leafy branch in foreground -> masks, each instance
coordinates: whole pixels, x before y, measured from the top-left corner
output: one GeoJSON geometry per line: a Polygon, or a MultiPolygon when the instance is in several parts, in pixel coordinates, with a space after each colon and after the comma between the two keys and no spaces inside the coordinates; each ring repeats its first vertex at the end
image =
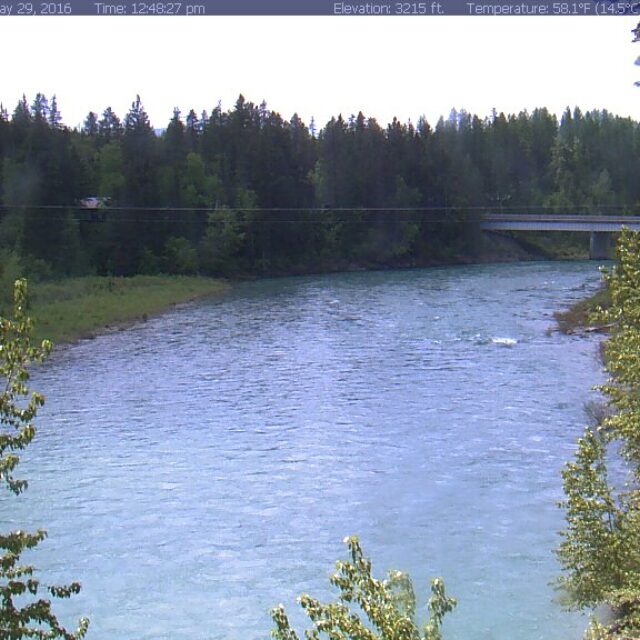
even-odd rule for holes
{"type": "MultiPolygon", "coordinates": [[[[326,605],[307,595],[301,596],[298,601],[313,624],[313,629],[304,633],[309,640],[319,640],[322,633],[332,640],[441,640],[441,627],[444,616],[456,606],[456,600],[446,595],[443,581],[437,578],[432,581],[431,589],[433,594],[428,603],[429,621],[421,632],[415,621],[416,597],[409,575],[396,571],[389,572],[387,580],[377,580],[371,575],[372,563],[365,557],[357,537],[345,538],[350,554],[350,561],[337,561],[337,571],[329,581],[341,591],[337,602],[326,605]],[[366,621],[361,620],[360,611],[366,616],[366,621]]],[[[298,640],[298,635],[291,627],[284,608],[281,604],[272,610],[271,614],[276,627],[271,633],[273,640],[298,640]]]]}
{"type": "MultiPolygon", "coordinates": [[[[53,347],[48,340],[36,347],[31,343],[32,321],[26,314],[27,284],[24,279],[15,282],[13,319],[0,318],[0,377],[4,382],[0,400],[0,483],[17,496],[27,488],[27,481],[15,478],[13,474],[20,461],[18,453],[30,444],[36,432],[33,422],[39,409],[44,403],[44,397],[28,389],[29,374],[28,365],[44,361],[53,347]]],[[[21,564],[20,557],[24,551],[35,548],[47,535],[43,529],[31,534],[19,530],[0,536],[0,639],[19,640],[23,638],[78,640],[85,636],[88,626],[86,618],[81,620],[75,633],[68,632],[59,622],[52,610],[50,600],[42,598],[28,601],[44,588],[52,598],[67,598],[81,590],[77,582],[66,586],[44,586],[34,575],[34,566],[21,564]]]]}
{"type": "Polygon", "coordinates": [[[612,333],[605,347],[605,366],[610,378],[599,390],[607,397],[609,410],[599,425],[587,428],[583,437],[579,440],[575,460],[567,464],[563,476],[566,499],[561,505],[565,508],[567,526],[557,555],[566,573],[559,581],[567,593],[572,608],[593,608],[602,604],[608,605],[614,614],[614,623],[606,627],[595,622],[589,630],[590,638],[640,637],[640,235],[625,229],[620,236],[617,248],[617,265],[610,271],[605,271],[605,279],[611,298],[611,307],[598,311],[596,320],[612,325],[612,333]],[[614,483],[609,478],[608,463],[614,465],[620,479],[614,483]]]}

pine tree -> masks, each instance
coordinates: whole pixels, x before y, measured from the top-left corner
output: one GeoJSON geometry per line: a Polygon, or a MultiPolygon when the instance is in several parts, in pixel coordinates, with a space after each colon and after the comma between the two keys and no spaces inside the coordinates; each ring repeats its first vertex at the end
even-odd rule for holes
{"type": "Polygon", "coordinates": [[[52,129],[60,129],[62,126],[62,116],[58,108],[56,95],[54,94],[51,101],[50,108],[49,106],[48,122],[52,129]]]}
{"type": "Polygon", "coordinates": [[[50,110],[48,100],[44,94],[37,93],[31,107],[32,120],[37,124],[48,124],[50,110]]]}
{"type": "Polygon", "coordinates": [[[198,118],[198,117],[192,108],[186,118],[186,138],[189,152],[193,152],[199,150],[199,138],[203,128],[203,123],[198,118]]]}
{"type": "Polygon", "coordinates": [[[82,129],[83,134],[89,137],[94,137],[98,135],[99,129],[98,118],[97,114],[92,111],[90,111],[84,121],[82,129]]]}
{"type": "Polygon", "coordinates": [[[151,123],[142,103],[138,94],[124,120],[123,151],[125,164],[126,196],[129,204],[137,207],[157,204],[158,195],[157,186],[157,162],[156,153],[157,141],[151,123]]]}

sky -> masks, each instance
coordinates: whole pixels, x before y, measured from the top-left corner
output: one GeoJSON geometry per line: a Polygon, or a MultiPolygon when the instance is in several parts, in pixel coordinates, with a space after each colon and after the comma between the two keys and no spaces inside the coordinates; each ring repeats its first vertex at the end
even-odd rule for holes
{"type": "Polygon", "coordinates": [[[485,117],[494,109],[508,113],[545,106],[559,115],[565,108],[604,109],[640,120],[640,88],[633,85],[640,77],[640,67],[633,64],[640,53],[640,44],[631,44],[631,31],[639,19],[630,17],[221,17],[12,17],[0,17],[2,64],[0,71],[0,100],[10,113],[24,92],[30,102],[37,92],[56,97],[65,124],[78,127],[90,110],[100,113],[110,105],[122,119],[138,93],[156,129],[166,127],[175,106],[185,115],[191,109],[209,111],[221,101],[224,110],[231,108],[240,93],[255,104],[264,101],[288,120],[296,111],[308,125],[313,115],[319,128],[333,116],[363,113],[385,125],[395,116],[404,122],[425,116],[432,125],[456,107],[485,117]]]}

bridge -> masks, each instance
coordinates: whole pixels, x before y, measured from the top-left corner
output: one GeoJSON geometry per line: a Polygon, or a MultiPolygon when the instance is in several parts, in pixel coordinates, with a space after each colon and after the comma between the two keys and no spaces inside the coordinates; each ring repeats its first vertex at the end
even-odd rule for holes
{"type": "Polygon", "coordinates": [[[624,225],[635,231],[640,231],[640,216],[615,216],[591,215],[579,213],[575,214],[504,214],[488,213],[483,216],[480,226],[483,230],[496,231],[500,230],[521,231],[560,231],[587,232],[591,233],[590,242],[590,259],[605,259],[610,257],[610,237],[611,233],[619,232],[624,225]]]}

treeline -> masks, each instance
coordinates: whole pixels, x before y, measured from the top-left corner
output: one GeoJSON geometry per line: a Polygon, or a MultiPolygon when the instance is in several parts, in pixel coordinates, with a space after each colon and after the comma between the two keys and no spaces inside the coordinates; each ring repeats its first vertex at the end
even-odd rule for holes
{"type": "Polygon", "coordinates": [[[507,116],[500,112],[483,119],[460,110],[431,127],[423,117],[415,124],[395,120],[386,126],[362,115],[332,118],[319,132],[295,115],[287,121],[264,104],[256,105],[240,96],[232,109],[197,114],[192,110],[183,119],[178,109],[160,135],[154,129],[138,96],[122,120],[108,107],[101,115],[90,112],[79,131],[63,125],[57,102],[39,93],[31,103],[23,96],[11,114],[0,108],[0,249],[4,271],[16,269],[37,277],[74,274],[195,273],[222,275],[299,272],[356,265],[417,264],[468,259],[480,251],[479,213],[485,210],[605,211],[614,208],[621,213],[633,210],[640,201],[640,129],[637,122],[602,112],[566,111],[559,120],[544,108],[507,116]],[[82,208],[81,200],[98,196],[99,209],[82,208]]]}

